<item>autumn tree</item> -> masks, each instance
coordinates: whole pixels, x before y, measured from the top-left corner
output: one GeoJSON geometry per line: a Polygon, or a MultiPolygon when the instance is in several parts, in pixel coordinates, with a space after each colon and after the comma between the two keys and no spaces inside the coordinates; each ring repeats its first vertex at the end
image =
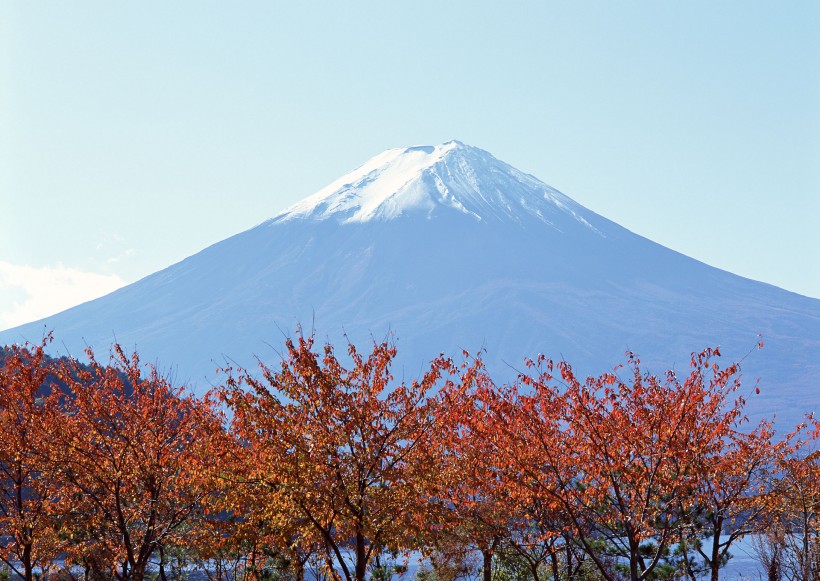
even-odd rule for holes
{"type": "Polygon", "coordinates": [[[777,477],[771,490],[764,500],[766,505],[766,525],[772,533],[768,538],[770,552],[777,557],[778,568],[785,578],[797,581],[814,580],[820,578],[820,452],[816,446],[820,433],[820,423],[810,417],[810,423],[815,427],[808,439],[797,443],[790,454],[781,456],[778,462],[777,477]]]}
{"type": "MultiPolygon", "coordinates": [[[[778,459],[788,447],[788,440],[774,441],[772,423],[764,420],[752,431],[742,431],[743,416],[720,413],[714,417],[702,417],[700,424],[702,446],[695,461],[698,476],[693,493],[697,495],[695,504],[687,514],[687,522],[683,524],[680,534],[681,549],[692,548],[700,558],[712,581],[718,581],[721,569],[728,561],[730,547],[739,539],[751,533],[760,532],[762,515],[768,508],[766,489],[778,459]]],[[[682,551],[683,563],[689,577],[695,580],[699,566],[689,560],[688,553],[682,551]]],[[[739,415],[739,405],[733,409],[739,415]]]]}
{"type": "Polygon", "coordinates": [[[699,459],[716,435],[703,424],[708,417],[708,426],[724,432],[732,426],[738,410],[727,399],[738,386],[736,365],[721,369],[711,361],[718,352],[708,349],[692,356],[690,372],[682,382],[671,370],[663,378],[641,372],[639,359],[630,353],[626,367],[630,377],[622,380],[616,372],[580,380],[566,361],[555,364],[543,357],[529,366],[537,373],[522,374],[521,381],[530,390],[495,424],[504,429],[505,442],[499,449],[508,451],[508,457],[518,469],[522,485],[534,495],[550,500],[566,516],[575,536],[605,579],[613,581],[619,576],[605,557],[607,553],[621,558],[627,566],[630,580],[648,579],[661,564],[679,531],[685,515],[695,504],[699,459]]]}
{"type": "Polygon", "coordinates": [[[321,547],[317,536],[294,504],[279,491],[263,485],[257,479],[259,457],[247,442],[238,438],[235,432],[214,434],[222,441],[216,445],[224,451],[221,462],[211,465],[210,472],[216,493],[205,502],[205,517],[189,542],[193,546],[196,559],[204,568],[216,564],[216,570],[207,572],[218,576],[223,571],[232,579],[263,579],[271,566],[276,565],[278,576],[303,581],[308,562],[315,557],[321,547]]]}
{"type": "Polygon", "coordinates": [[[308,542],[321,542],[332,576],[340,570],[346,581],[364,581],[370,563],[379,551],[411,547],[420,528],[418,505],[436,468],[420,461],[424,442],[432,437],[434,402],[428,397],[448,367],[443,359],[436,360],[420,380],[394,385],[390,366],[396,354],[396,348],[385,342],[374,345],[370,354],[362,355],[352,344],[348,345],[349,367],[344,366],[329,343],[318,353],[314,348],[314,338],[301,336],[286,341],[286,354],[277,370],[261,365],[261,380],[248,373],[230,377],[220,393],[233,415],[231,431],[254,458],[246,484],[263,491],[264,506],[257,508],[274,519],[295,507],[304,526],[299,535],[308,542]]]}
{"type": "Polygon", "coordinates": [[[68,389],[62,420],[53,430],[55,468],[60,472],[64,492],[61,507],[71,534],[70,559],[85,566],[99,575],[112,575],[122,581],[144,579],[151,557],[166,548],[181,544],[188,524],[198,515],[203,498],[211,493],[202,477],[206,465],[219,461],[220,452],[209,447],[210,433],[221,429],[220,420],[212,409],[180,388],[175,388],[152,367],[145,370],[136,353],[129,357],[116,344],[109,366],[100,365],[89,350],[90,365],[84,367],[72,360],[63,364],[60,374],[68,389]]]}
{"type": "Polygon", "coordinates": [[[53,501],[61,494],[54,475],[44,466],[44,458],[50,454],[49,432],[59,420],[54,383],[55,363],[46,356],[44,349],[50,340],[49,336],[39,345],[14,345],[5,349],[0,367],[0,559],[13,571],[27,581],[32,581],[36,569],[46,570],[61,547],[53,501]]]}
{"type": "Polygon", "coordinates": [[[509,537],[516,517],[505,478],[507,474],[500,463],[501,458],[497,451],[498,432],[494,426],[490,406],[495,397],[496,388],[479,359],[470,362],[465,352],[465,363],[461,367],[455,381],[448,381],[438,394],[442,404],[438,407],[436,435],[429,461],[438,465],[436,481],[430,483],[436,503],[429,506],[430,519],[437,523],[437,536],[432,537],[433,547],[470,547],[481,555],[482,580],[488,581],[492,578],[493,558],[509,537]]]}
{"type": "MultiPolygon", "coordinates": [[[[553,580],[575,578],[583,559],[577,543],[575,529],[581,526],[591,537],[593,532],[583,520],[574,521],[566,511],[566,499],[561,488],[562,483],[572,484],[577,475],[578,465],[572,461],[574,451],[565,431],[566,425],[561,419],[567,414],[567,401],[562,391],[547,380],[545,375],[535,378],[522,374],[520,383],[490,390],[482,390],[480,396],[487,413],[485,419],[485,441],[492,444],[511,512],[515,515],[507,542],[509,548],[527,563],[533,581],[539,581],[544,563],[548,563],[553,580]]],[[[543,357],[539,363],[551,366],[543,357]]]]}

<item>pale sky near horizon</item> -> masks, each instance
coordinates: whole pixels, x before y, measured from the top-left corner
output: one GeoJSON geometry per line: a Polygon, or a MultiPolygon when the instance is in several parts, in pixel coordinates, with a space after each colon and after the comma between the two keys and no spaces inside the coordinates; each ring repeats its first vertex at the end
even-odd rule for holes
{"type": "Polygon", "coordinates": [[[0,11],[0,329],[40,318],[134,281],[270,217],[387,148],[458,140],[486,149],[504,161],[545,181],[594,211],[654,241],[722,269],[820,299],[820,1],[777,3],[748,1],[522,2],[241,2],[40,3],[7,0],[0,11]]]}

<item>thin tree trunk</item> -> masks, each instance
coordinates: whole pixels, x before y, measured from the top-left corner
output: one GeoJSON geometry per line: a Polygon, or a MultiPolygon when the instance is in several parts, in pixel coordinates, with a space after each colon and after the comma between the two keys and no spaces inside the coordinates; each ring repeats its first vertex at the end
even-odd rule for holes
{"type": "Polygon", "coordinates": [[[683,547],[682,557],[687,578],[691,581],[697,581],[696,576],[694,572],[692,567],[692,563],[690,557],[690,551],[687,538],[682,541],[683,547]]]}
{"type": "MultiPolygon", "coordinates": [[[[553,549],[550,555],[551,566],[553,577],[553,581],[560,581],[560,565],[557,553],[553,545],[553,549]]],[[[534,574],[537,575],[537,572],[534,574]]]]}
{"type": "Polygon", "coordinates": [[[630,545],[630,581],[640,581],[639,561],[640,557],[638,543],[631,538],[629,539],[630,545]]]}
{"type": "Polygon", "coordinates": [[[356,581],[365,581],[366,565],[366,553],[365,540],[364,536],[361,532],[357,532],[356,537],[356,552],[355,575],[356,581]]]}
{"type": "Polygon", "coordinates": [[[21,556],[22,564],[24,568],[24,575],[25,581],[33,581],[33,574],[32,551],[32,543],[28,542],[23,545],[23,552],[21,556]]]}
{"type": "Polygon", "coordinates": [[[492,562],[493,550],[486,550],[482,551],[483,559],[483,581],[491,581],[492,577],[492,562]]]}
{"type": "Polygon", "coordinates": [[[165,564],[164,551],[162,545],[158,546],[160,560],[159,565],[159,577],[161,581],[168,581],[165,573],[164,564],[165,564]]]}
{"type": "Polygon", "coordinates": [[[710,577],[711,581],[719,581],[720,557],[719,559],[720,539],[720,535],[722,531],[723,519],[720,517],[716,517],[713,530],[714,534],[712,541],[712,547],[710,559],[710,577]]]}

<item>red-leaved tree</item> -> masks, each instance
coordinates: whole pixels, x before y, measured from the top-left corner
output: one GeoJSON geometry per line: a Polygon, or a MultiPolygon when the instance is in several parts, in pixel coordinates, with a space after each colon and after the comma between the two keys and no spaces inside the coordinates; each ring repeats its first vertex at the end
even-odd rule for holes
{"type": "Polygon", "coordinates": [[[449,366],[442,358],[435,361],[419,381],[395,384],[389,368],[397,350],[387,343],[375,344],[370,354],[362,355],[352,344],[348,346],[349,366],[344,366],[329,343],[317,352],[313,339],[300,336],[286,342],[287,355],[276,370],[262,366],[262,380],[247,373],[231,376],[220,393],[233,415],[231,430],[250,456],[251,470],[244,475],[248,495],[257,495],[260,503],[250,510],[276,522],[291,519],[290,533],[296,542],[321,545],[326,556],[328,573],[335,576],[341,573],[347,581],[364,581],[369,566],[379,552],[404,550],[414,547],[419,530],[425,526],[419,504],[425,496],[426,483],[435,477],[436,467],[421,461],[425,442],[433,436],[435,402],[429,395],[449,366]]]}
{"type": "Polygon", "coordinates": [[[48,469],[45,459],[52,455],[51,432],[62,419],[58,411],[54,377],[55,363],[46,356],[44,349],[51,337],[49,337],[39,345],[15,345],[5,348],[0,364],[0,558],[9,568],[26,581],[32,581],[36,569],[47,570],[61,548],[55,501],[61,493],[56,474],[48,469]]]}
{"type": "Polygon", "coordinates": [[[213,409],[180,388],[175,388],[153,368],[144,369],[135,353],[129,357],[116,345],[109,366],[100,365],[89,349],[90,364],[86,366],[72,360],[62,363],[61,378],[68,388],[62,421],[53,428],[53,466],[59,472],[63,489],[60,507],[71,541],[68,551],[68,560],[80,563],[94,574],[112,576],[122,581],[144,579],[152,556],[184,542],[186,527],[200,514],[202,500],[212,493],[207,467],[219,461],[221,451],[209,446],[211,433],[222,429],[220,419],[213,409]]]}

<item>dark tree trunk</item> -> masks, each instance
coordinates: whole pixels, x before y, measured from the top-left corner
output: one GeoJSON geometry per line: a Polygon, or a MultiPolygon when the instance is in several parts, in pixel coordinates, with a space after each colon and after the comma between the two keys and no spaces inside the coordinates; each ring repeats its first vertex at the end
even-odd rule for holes
{"type": "Polygon", "coordinates": [[[714,522],[712,545],[710,557],[710,581],[719,581],[720,557],[719,558],[720,544],[720,535],[722,531],[723,519],[722,517],[718,516],[714,522]]]}
{"type": "Polygon", "coordinates": [[[640,562],[639,544],[632,538],[629,539],[630,547],[630,581],[639,581],[640,579],[639,560],[640,562]]]}
{"type": "Polygon", "coordinates": [[[140,560],[135,563],[130,572],[128,577],[129,581],[143,581],[145,577],[147,562],[140,560]]]}
{"type": "Polygon", "coordinates": [[[24,572],[25,581],[33,581],[33,574],[32,551],[32,543],[27,543],[24,545],[22,557],[21,555],[24,572]]]}
{"type": "Polygon", "coordinates": [[[161,544],[158,549],[159,551],[160,562],[159,563],[159,577],[161,581],[168,581],[165,573],[164,564],[165,564],[164,551],[161,544]]]}
{"type": "Polygon", "coordinates": [[[482,551],[483,561],[483,581],[491,581],[492,577],[492,565],[493,549],[482,551]]]}
{"type": "Polygon", "coordinates": [[[355,574],[356,581],[365,581],[366,567],[366,554],[365,539],[363,534],[359,532],[356,536],[356,551],[355,574]]]}
{"type": "MultiPolygon", "coordinates": [[[[550,555],[551,566],[553,577],[553,581],[560,581],[560,565],[558,555],[555,550],[555,548],[553,545],[553,549],[550,555]]],[[[537,581],[537,572],[535,572],[536,577],[536,581],[537,581]]]]}

